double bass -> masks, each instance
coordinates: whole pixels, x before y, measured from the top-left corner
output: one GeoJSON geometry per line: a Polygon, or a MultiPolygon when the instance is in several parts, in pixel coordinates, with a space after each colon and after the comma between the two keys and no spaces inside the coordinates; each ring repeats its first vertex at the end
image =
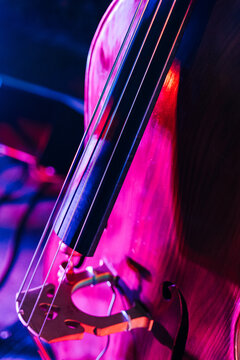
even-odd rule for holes
{"type": "MultiPolygon", "coordinates": [[[[192,1],[115,1],[110,6],[96,31],[89,54],[85,82],[85,124],[88,131],[82,143],[84,149],[81,163],[76,158],[36,253],[42,254],[32,260],[33,275],[27,273],[17,297],[17,307],[20,319],[28,327],[38,341],[49,339],[57,359],[116,359],[167,359],[172,357],[183,314],[182,295],[185,299],[189,318],[189,329],[183,359],[238,359],[239,265],[238,255],[239,243],[238,219],[239,209],[239,166],[237,161],[240,148],[238,140],[239,124],[237,120],[236,27],[237,0],[230,6],[223,1],[197,3],[192,10],[192,1]],[[80,309],[99,320],[94,327],[82,321],[67,314],[62,321],[69,331],[60,336],[63,327],[59,322],[64,307],[80,309]],[[100,197],[93,195],[93,190],[101,184],[106,172],[102,165],[115,158],[112,147],[121,139],[115,163],[110,163],[111,172],[100,197]],[[141,113],[140,126],[132,134],[132,146],[128,138],[133,125],[119,129],[118,124],[132,115],[133,122],[141,113]],[[44,264],[43,287],[32,289],[30,285],[41,259],[44,264]],[[128,83],[141,52],[145,50],[142,62],[146,59],[145,72],[139,76],[138,67],[133,82],[128,83]],[[163,7],[166,11],[163,22],[153,44],[147,36],[162,19],[158,12],[163,7]],[[136,319],[145,318],[140,327],[134,322],[133,305],[140,300],[141,309],[136,319]],[[177,3],[181,14],[171,23],[173,27],[161,43],[177,3]],[[155,44],[162,46],[160,53],[165,52],[163,66],[154,57],[158,50],[155,44]],[[109,334],[111,326],[120,327],[120,332],[115,331],[109,338],[93,336],[109,334]],[[163,285],[167,280],[169,296],[163,296],[163,285]],[[153,7],[153,16],[141,22],[144,17],[153,7]],[[63,282],[61,300],[56,291],[63,282]],[[151,75],[154,85],[148,83],[148,69],[151,75]],[[153,324],[159,324],[159,338],[153,324]],[[184,22],[190,15],[190,9],[192,13],[188,26],[184,22]],[[96,125],[91,122],[92,117],[99,119],[96,125]],[[116,295],[115,286],[120,288],[120,295],[116,295]],[[138,39],[132,45],[131,40],[135,35],[138,39]],[[158,65],[160,69],[154,80],[154,75],[158,65]],[[118,169],[117,162],[122,162],[123,166],[118,169]],[[226,73],[221,72],[222,67],[227,67],[226,73]],[[111,181],[117,173],[117,181],[111,181]],[[117,314],[114,319],[110,313],[117,314]],[[96,285],[89,288],[86,284],[96,285]],[[125,65],[127,70],[121,73],[125,65]],[[125,104],[129,106],[126,113],[125,104]]],[[[47,356],[42,349],[41,357],[47,356]]]]}

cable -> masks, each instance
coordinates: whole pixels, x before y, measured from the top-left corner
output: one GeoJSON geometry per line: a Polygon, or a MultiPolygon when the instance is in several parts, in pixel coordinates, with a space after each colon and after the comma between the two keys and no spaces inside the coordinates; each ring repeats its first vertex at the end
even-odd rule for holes
{"type": "Polygon", "coordinates": [[[0,206],[6,202],[12,200],[12,198],[11,198],[15,191],[19,190],[24,181],[27,179],[28,175],[28,166],[25,164],[24,163],[21,167],[21,172],[20,179],[15,180],[15,181],[8,186],[6,186],[6,188],[5,192],[0,199],[0,206]]]}
{"type": "MultiPolygon", "coordinates": [[[[24,231],[27,222],[34,208],[44,192],[46,187],[48,184],[43,183],[37,191],[31,198],[26,211],[24,213],[17,228],[13,238],[13,243],[11,252],[4,270],[3,271],[0,278],[0,288],[4,286],[16,262],[18,255],[20,244],[20,240],[24,231]]],[[[0,200],[0,204],[1,204],[11,198],[11,196],[15,190],[14,190],[10,192],[9,192],[3,196],[0,200]]]]}

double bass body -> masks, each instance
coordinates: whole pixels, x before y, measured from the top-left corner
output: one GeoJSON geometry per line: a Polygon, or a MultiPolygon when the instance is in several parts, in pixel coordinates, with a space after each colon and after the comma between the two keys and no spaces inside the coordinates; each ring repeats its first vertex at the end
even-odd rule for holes
{"type": "MultiPolygon", "coordinates": [[[[233,19],[238,5],[236,0],[231,7],[224,1],[217,1],[193,53],[186,54],[188,47],[184,45],[177,55],[169,71],[155,107],[93,258],[86,259],[86,265],[97,266],[101,258],[111,264],[123,280],[133,289],[140,289],[141,300],[146,304],[154,318],[161,317],[159,305],[162,282],[168,280],[176,283],[185,296],[189,313],[189,335],[186,347],[186,359],[201,359],[205,360],[234,359],[234,327],[238,312],[239,286],[239,252],[240,242],[238,229],[239,201],[239,165],[236,161],[240,151],[238,138],[240,124],[237,120],[237,82],[235,74],[236,57],[236,24],[233,19]],[[130,265],[131,261],[145,268],[150,275],[145,277],[130,265]]],[[[114,0],[101,22],[91,45],[85,79],[85,126],[89,123],[91,117],[138,2],[133,0],[114,0]]],[[[103,359],[167,359],[171,357],[170,350],[159,344],[152,334],[139,331],[112,335],[109,347],[103,359]]],[[[94,359],[101,352],[106,340],[86,336],[81,343],[72,341],[53,345],[54,354],[60,359],[94,359]]],[[[75,303],[89,311],[108,306],[110,296],[105,288],[87,289],[74,299],[75,303]]],[[[122,302],[118,299],[115,308],[121,308],[122,302]]],[[[47,258],[44,266],[49,267],[47,258]]]]}

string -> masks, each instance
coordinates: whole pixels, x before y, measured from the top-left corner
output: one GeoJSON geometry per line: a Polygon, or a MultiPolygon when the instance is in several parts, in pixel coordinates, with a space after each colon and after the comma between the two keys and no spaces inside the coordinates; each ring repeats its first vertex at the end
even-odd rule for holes
{"type": "MultiPolygon", "coordinates": [[[[35,310],[37,305],[37,301],[38,301],[41,295],[47,280],[51,270],[53,266],[56,259],[58,253],[61,247],[63,240],[61,240],[58,247],[57,251],[52,262],[46,277],[45,278],[45,279],[40,292],[37,299],[29,318],[28,323],[28,325],[30,321],[33,314],[35,310]]],[[[69,260],[65,271],[63,275],[64,276],[66,272],[68,266],[70,262],[74,251],[76,247],[77,246],[75,246],[73,251],[69,258],[69,260]]],[[[134,37],[134,33],[131,40],[132,43],[134,37]]],[[[20,308],[21,307],[24,300],[24,297],[22,301],[20,308]]],[[[62,278],[59,284],[61,284],[63,277],[62,278]]],[[[30,283],[27,290],[28,292],[30,285],[30,283]]],[[[138,8],[140,8],[141,3],[140,3],[138,8]]],[[[139,26],[140,20],[139,21],[137,27],[139,26]]],[[[53,303],[55,299],[54,297],[52,303],[53,303]]],[[[45,247],[44,249],[43,253],[45,251],[45,247]]],[[[25,298],[27,293],[27,292],[25,294],[25,298]]],[[[116,82],[116,78],[117,78],[116,76],[115,80],[116,82]]],[[[56,295],[58,291],[58,290],[57,290],[56,295]]],[[[89,162],[91,159],[90,157],[90,159],[89,162]]],[[[41,257],[43,254],[42,252],[42,254],[41,257]]],[[[47,318],[48,314],[46,317],[47,318]]],[[[57,288],[59,289],[59,287],[57,288]]]]}
{"type": "MultiPolygon", "coordinates": [[[[79,172],[85,156],[89,148],[96,129],[100,122],[111,95],[114,86],[115,86],[118,76],[120,72],[128,51],[134,39],[135,34],[139,26],[142,17],[149,2],[148,0],[141,15],[139,19],[136,27],[132,35],[124,55],[122,59],[119,67],[109,91],[96,122],[92,131],[91,135],[85,148],[78,167],[77,166],[76,173],[79,172]]],[[[101,140],[105,140],[105,137],[101,138],[105,130],[107,131],[112,123],[112,120],[106,130],[106,123],[104,126],[92,150],[90,158],[89,158],[84,170],[82,171],[81,180],[85,174],[88,167],[93,157],[96,153],[96,150],[101,140]]],[[[70,200],[69,198],[69,203],[64,205],[70,207],[73,199],[78,187],[80,180],[75,186],[74,193],[70,200]]],[[[137,9],[139,11],[143,0],[141,0],[137,9]]],[[[80,197],[86,187],[85,186],[81,190],[80,197]]],[[[91,173],[90,171],[86,179],[86,183],[91,173]]],[[[67,212],[67,210],[62,220],[63,221],[67,212]]],[[[92,168],[93,168],[95,164],[93,161],[92,168]]],[[[135,15],[134,18],[131,23],[135,20],[135,15]]],[[[73,190],[70,185],[71,191],[73,190]]],[[[99,151],[101,151],[101,145],[99,151]]],[[[68,229],[67,227],[65,234],[68,229]]],[[[62,237],[66,236],[64,234],[62,237]]],[[[125,86],[124,90],[127,87],[125,86]]],[[[120,99],[118,103],[120,103],[120,99]]],[[[123,46],[120,47],[123,48],[123,46]]],[[[116,110],[114,113],[115,114],[116,110]]]]}
{"type": "MultiPolygon", "coordinates": [[[[92,208],[100,187],[104,178],[106,171],[105,171],[96,193],[92,202],[81,229],[80,234],[73,248],[68,260],[66,267],[59,282],[59,284],[53,298],[47,314],[46,315],[40,331],[39,336],[41,335],[43,329],[48,317],[61,285],[63,280],[65,277],[67,269],[70,263],[74,252],[76,248],[90,212],[92,208]]],[[[138,54],[137,58],[134,63],[132,70],[126,83],[124,89],[120,98],[117,104],[115,111],[112,116],[111,120],[106,128],[106,123],[99,137],[98,142],[99,142],[105,130],[107,131],[104,137],[103,135],[103,140],[105,140],[106,136],[114,118],[116,112],[121,99],[123,95],[132,73],[135,67],[138,58],[149,33],[151,27],[156,16],[158,10],[162,1],[160,1],[156,10],[150,26],[146,35],[143,43],[138,54]]],[[[30,321],[37,306],[37,303],[43,291],[43,288],[46,282],[45,281],[36,301],[33,309],[29,317],[28,325],[30,321]]],[[[136,32],[139,25],[142,17],[147,6],[149,2],[149,0],[146,4],[143,12],[136,28],[135,31],[136,32]]],[[[91,171],[89,171],[85,184],[86,184],[91,174],[91,171]]],[[[92,163],[92,168],[94,167],[96,160],[92,163]]],[[[61,243],[63,242],[64,236],[66,233],[62,237],[61,243]]],[[[56,255],[53,262],[51,266],[51,269],[55,260],[56,255]]],[[[85,188],[83,185],[82,192],[83,192],[85,188]]],[[[89,161],[90,162],[93,155],[92,155],[89,161]]],[[[56,250],[59,251],[60,247],[56,250]]],[[[108,169],[109,162],[107,167],[108,169]]],[[[132,38],[134,37],[134,33],[132,38]]]]}
{"type": "MultiPolygon", "coordinates": [[[[144,115],[141,124],[143,124],[146,116],[152,103],[154,97],[165,70],[169,60],[175,47],[176,42],[178,38],[184,24],[190,8],[191,3],[188,7],[184,17],[181,24],[179,28],[176,36],[164,66],[159,78],[156,86],[144,115]]],[[[148,70],[151,62],[157,49],[162,36],[163,32],[166,27],[169,18],[175,5],[176,1],[177,0],[175,0],[171,8],[163,29],[160,35],[149,63],[146,71],[142,80],[136,96],[135,97],[133,104],[135,103],[136,99],[148,70]]],[[[87,219],[94,202],[95,199],[100,187],[105,175],[118,144],[129,116],[133,106],[132,104],[130,111],[126,120],[125,121],[123,129],[121,131],[120,135],[114,148],[112,154],[102,178],[91,206],[86,218],[87,219]]],[[[72,253],[74,252],[80,238],[82,231],[84,227],[85,223],[84,223],[81,231],[78,238],[73,250],[72,249],[72,253]]],[[[133,145],[138,137],[138,136],[141,129],[141,125],[135,137],[133,145]]],[[[69,258],[69,262],[70,264],[70,260],[69,258]]]]}
{"type": "MultiPolygon", "coordinates": [[[[135,67],[138,60],[151,28],[162,0],[161,0],[158,5],[157,9],[151,22],[146,35],[145,36],[144,40],[133,65],[132,69],[126,82],[121,95],[117,103],[114,111],[108,124],[108,126],[106,122],[104,125],[97,142],[88,161],[88,163],[86,166],[86,170],[89,166],[90,161],[91,162],[93,155],[96,155],[96,149],[100,141],[102,141],[102,145],[100,145],[100,150],[99,148],[98,152],[101,152],[102,148],[104,145],[104,141],[105,141],[108,134],[109,129],[111,126],[120,103],[122,99],[135,67]],[[105,136],[102,136],[104,133],[105,132],[105,136]]],[[[91,176],[91,173],[94,168],[96,163],[97,158],[92,164],[85,181],[85,185],[82,188],[79,196],[80,198],[86,187],[88,180],[91,176]]],[[[69,226],[68,226],[62,236],[63,240],[65,236],[67,231],[69,230],[69,226]]],[[[126,117],[125,124],[126,124],[127,121],[132,108],[133,107],[131,107],[130,111],[127,118],[126,117]]],[[[100,182],[100,185],[102,184],[102,180],[104,179],[105,173],[104,174],[100,182]]],[[[93,206],[96,196],[95,196],[92,202],[91,207],[93,206]]],[[[104,108],[103,108],[100,117],[101,119],[104,109],[104,108]]],[[[84,224],[80,233],[81,234],[85,224],[85,221],[84,224]]],[[[77,207],[77,203],[73,212],[74,213],[77,207]]],[[[73,199],[75,194],[77,190],[77,187],[74,194],[72,198],[73,199]]],[[[107,169],[110,162],[110,160],[107,165],[107,169]]],[[[99,185],[96,195],[97,194],[100,186],[99,185]]],[[[70,206],[72,202],[72,199],[69,205],[70,206]]],[[[146,8],[148,3],[147,3],[145,7],[146,8]]],[[[136,94],[138,95],[139,90],[136,94]]],[[[139,21],[139,23],[141,19],[140,17],[139,21]]],[[[84,171],[84,173],[82,176],[86,173],[84,171]]],[[[69,224],[72,222],[70,220],[69,224]]],[[[125,125],[124,126],[123,130],[125,127],[125,125]]],[[[109,159],[112,159],[112,155],[111,158],[109,159]]],[[[86,219],[88,218],[87,216],[86,219]]]]}
{"type": "MultiPolygon", "coordinates": [[[[57,295],[62,282],[65,277],[67,269],[71,261],[74,252],[77,246],[78,242],[83,230],[87,220],[90,212],[92,208],[100,187],[101,185],[109,165],[112,158],[112,155],[104,173],[96,193],[92,202],[89,210],[87,214],[78,238],[74,246],[71,254],[69,257],[67,265],[63,273],[56,291],[53,298],[47,314],[40,330],[39,335],[40,336],[52,307],[57,295]]],[[[109,128],[113,120],[115,112],[117,111],[117,108],[123,95],[132,73],[136,65],[137,60],[139,57],[143,47],[144,43],[145,43],[148,36],[150,30],[156,17],[157,13],[162,2],[161,0],[158,4],[157,8],[151,21],[147,34],[146,34],[143,42],[137,57],[134,63],[133,67],[123,91],[120,99],[117,104],[115,111],[112,116],[112,118],[109,125],[108,124],[107,131],[108,131],[109,128]]],[[[43,290],[43,287],[42,287],[28,321],[28,325],[30,321],[37,306],[38,299],[39,300],[43,290]]],[[[106,123],[104,127],[100,136],[101,139],[101,136],[105,131],[106,123]]],[[[104,141],[107,135],[107,132],[103,138],[104,141]]],[[[116,145],[112,154],[113,155],[115,151],[116,148],[116,145]]],[[[146,8],[148,3],[147,3],[144,10],[144,12],[146,8]]],[[[95,164],[95,161],[92,166],[92,168],[95,164]]],[[[90,172],[89,172],[88,177],[89,179],[90,173],[90,172]]],[[[53,263],[52,262],[51,269],[53,265],[53,263]]],[[[125,125],[126,123],[127,119],[126,121],[125,119],[125,125]]],[[[84,190],[84,186],[82,190],[83,191],[84,190]]],[[[64,236],[61,238],[64,239],[64,236]]],[[[61,242],[63,241],[62,239],[61,242]]]]}
{"type": "MultiPolygon", "coordinates": [[[[128,119],[136,100],[142,85],[147,73],[152,60],[157,49],[159,43],[173,9],[176,2],[175,0],[170,10],[170,11],[158,40],[157,44],[152,55],[149,63],[144,75],[134,99],[134,100],[130,109],[127,117],[125,121],[119,137],[114,148],[103,175],[98,187],[95,195],[81,230],[76,244],[78,243],[88,217],[98,193],[105,176],[110,164],[124,129],[127,123],[128,119]]],[[[108,132],[113,120],[114,120],[114,116],[117,110],[124,93],[134,69],[137,62],[139,58],[140,54],[148,36],[160,6],[162,1],[160,1],[154,15],[144,39],[144,40],[137,56],[132,69],[130,73],[119,100],[113,113],[111,120],[108,125],[107,129],[104,127],[99,138],[107,130],[103,138],[103,143],[107,136],[108,132]]],[[[85,184],[91,175],[91,171],[90,170],[85,184]]],[[[92,164],[92,168],[94,168],[96,162],[96,161],[92,164]]],[[[68,227],[63,235],[63,239],[68,229],[68,227]]],[[[84,185],[81,194],[82,194],[85,188],[84,185]]],[[[101,152],[101,147],[100,150],[101,152]]]]}
{"type": "MultiPolygon", "coordinates": [[[[71,261],[71,259],[75,250],[87,220],[99,190],[114,153],[116,149],[122,134],[124,128],[125,128],[130,112],[125,121],[124,126],[121,132],[116,144],[114,148],[106,169],[103,175],[100,183],[89,210],[84,222],[78,238],[73,249],[68,261],[67,265],[60,281],[57,289],[53,298],[47,314],[40,330],[39,335],[40,336],[45,325],[47,319],[55,300],[62,282],[65,277],[67,269],[71,261]]],[[[149,63],[146,71],[143,78],[145,78],[151,62],[158,47],[160,41],[162,37],[163,31],[165,28],[176,2],[175,0],[170,10],[170,12],[165,22],[164,26],[154,50],[149,63]]],[[[185,15],[184,19],[178,32],[173,45],[171,49],[167,59],[163,70],[158,81],[158,85],[161,80],[163,74],[168,62],[170,56],[173,50],[180,31],[187,15],[188,11],[185,15]]],[[[155,13],[150,25],[151,27],[161,3],[160,2],[155,13]]],[[[145,37],[144,42],[145,42],[147,37],[150,30],[150,26],[148,31],[145,37]]],[[[145,118],[148,111],[149,105],[145,114],[143,118],[142,123],[145,118]]],[[[135,142],[138,136],[139,131],[135,137],[135,142]]],[[[137,96],[136,94],[134,101],[135,104],[137,96]]],[[[156,87],[154,93],[157,91],[157,85],[156,87]]],[[[137,95],[141,89],[139,87],[137,95]]],[[[142,81],[140,87],[142,86],[143,80],[142,81]]],[[[137,65],[135,61],[134,66],[137,65]]],[[[130,75],[133,73],[131,71],[130,75]]],[[[36,309],[37,304],[35,304],[36,309]]],[[[130,110],[131,111],[133,104],[130,110]]],[[[153,97],[152,95],[151,101],[153,97]]],[[[32,316],[32,312],[31,314],[30,316],[32,316]]],[[[139,58],[139,53],[138,56],[139,58]]]]}
{"type": "MultiPolygon", "coordinates": [[[[173,50],[179,34],[185,21],[185,19],[188,13],[189,9],[190,6],[189,6],[178,32],[169,54],[166,62],[159,79],[158,81],[158,85],[161,80],[163,74],[173,50]]],[[[55,300],[58,291],[65,274],[63,274],[62,278],[51,304],[49,311],[50,312],[52,306],[55,300]]],[[[48,316],[48,314],[47,314],[44,322],[40,331],[39,336],[40,336],[46,321],[48,316]]],[[[78,241],[77,241],[75,245],[71,255],[69,259],[69,263],[70,263],[72,255],[77,245],[78,241]]],[[[161,36],[160,36],[157,44],[154,51],[154,54],[158,46],[161,36]]],[[[144,119],[148,111],[150,104],[149,104],[143,119],[144,119]]],[[[173,5],[174,7],[176,0],[172,6],[171,10],[172,12],[173,7],[173,5]]],[[[154,92],[155,93],[157,89],[157,85],[154,92]]],[[[115,152],[116,146],[115,147],[113,153],[115,152]]],[[[151,61],[153,57],[153,55],[152,54],[151,61]]],[[[151,99],[153,99],[153,94],[152,97],[151,99]]],[[[88,213],[87,217],[89,215],[88,213]]],[[[136,136],[135,139],[137,138],[136,136]]],[[[145,74],[146,76],[146,73],[145,74]]],[[[98,189],[99,191],[99,188],[98,189]]],[[[84,225],[83,226],[84,228],[84,225]]],[[[66,268],[67,270],[67,267],[66,268]]],[[[66,270],[65,271],[66,273],[66,270]]]]}
{"type": "MultiPolygon", "coordinates": [[[[166,62],[163,70],[158,81],[158,85],[160,82],[165,69],[168,63],[168,61],[173,50],[180,31],[187,15],[188,11],[187,11],[178,32],[173,45],[170,52],[166,62]]],[[[71,255],[70,254],[69,263],[71,260],[71,258],[75,249],[76,245],[77,247],[77,241],[76,243],[71,255]]],[[[41,333],[46,321],[48,314],[47,315],[43,324],[40,332],[39,335],[39,337],[41,333]]],[[[49,313],[53,304],[58,291],[57,289],[57,291],[51,305],[49,309],[49,313]]],[[[143,119],[145,118],[149,108],[151,102],[150,102],[146,111],[143,119]]],[[[161,36],[160,36],[159,40],[155,48],[154,52],[154,54],[158,46],[161,36]]],[[[125,119],[125,123],[124,128],[125,126],[129,116],[129,113],[128,116],[126,120],[125,119]]],[[[146,71],[144,76],[145,77],[149,67],[148,65],[147,71],[146,71]]],[[[117,144],[116,145],[113,152],[114,153],[115,152],[117,144]]],[[[157,87],[156,86],[154,93],[154,95],[157,89],[157,87]]],[[[134,103],[136,100],[137,95],[135,96],[134,103]]],[[[172,9],[175,4],[176,0],[175,0],[174,4],[171,9],[172,9]]],[[[121,133],[118,141],[118,143],[121,136],[122,132],[121,133]]],[[[104,178],[106,171],[105,172],[102,178],[104,178]]],[[[62,280],[64,276],[64,273],[61,280],[62,283],[62,280]]],[[[151,61],[152,61],[153,56],[152,54],[151,61]]],[[[59,290],[59,288],[61,283],[60,283],[58,287],[59,290]]],[[[67,267],[66,266],[65,273],[67,269],[67,267]]],[[[109,167],[109,163],[110,163],[109,161],[108,165],[109,167]]],[[[153,95],[152,98],[150,99],[153,99],[153,95]]],[[[30,318],[32,315],[31,313],[30,318]]],[[[89,215],[88,213],[87,217],[89,215]]],[[[136,136],[135,139],[137,138],[136,136]]],[[[111,157],[112,158],[113,154],[111,157]]]]}
{"type": "MultiPolygon", "coordinates": [[[[89,148],[96,129],[100,122],[101,121],[104,110],[106,107],[111,94],[113,88],[116,83],[121,67],[126,57],[127,52],[133,42],[134,36],[138,28],[141,18],[141,16],[133,34],[132,35],[124,55],[121,61],[118,69],[114,78],[103,105],[101,110],[95,123],[90,136],[81,156],[81,158],[76,169],[76,173],[79,171],[84,159],[84,157],[89,148]]],[[[95,117],[107,87],[110,83],[110,79],[116,67],[117,63],[126,44],[126,42],[136,18],[142,4],[143,0],[141,0],[136,8],[135,12],[121,46],[118,52],[117,58],[115,59],[114,64],[109,75],[106,83],[99,99],[97,105],[94,110],[93,114],[87,129],[89,130],[93,124],[93,120],[95,117]]],[[[86,164],[85,169],[87,168],[98,145],[100,141],[101,137],[99,137],[92,151],[92,156],[88,159],[88,163],[86,164]]],[[[84,176],[85,172],[83,170],[81,178],[84,176]]],[[[71,202],[67,205],[70,206],[71,202]]],[[[142,12],[144,13],[145,8],[142,12]]],[[[75,193],[77,189],[73,192],[75,193]]],[[[148,0],[147,4],[150,1],[148,0]]],[[[145,9],[147,5],[146,3],[145,9]]],[[[86,135],[84,139],[86,139],[86,135]]],[[[72,189],[70,185],[71,191],[72,189]]],[[[66,196],[67,198],[67,193],[66,196]]]]}
{"type": "MultiPolygon", "coordinates": [[[[22,290],[28,276],[31,270],[34,261],[38,251],[47,233],[47,231],[51,221],[57,210],[54,211],[57,205],[57,203],[49,220],[46,228],[36,250],[24,279],[21,287],[19,291],[19,295],[22,290]]],[[[48,243],[50,239],[50,235],[49,235],[36,266],[28,285],[21,302],[19,308],[21,308],[24,301],[29,290],[31,284],[44,254],[48,243]]],[[[125,43],[126,43],[128,37],[137,15],[141,6],[143,0],[141,0],[135,12],[132,20],[130,26],[132,27],[127,29],[128,31],[124,39],[125,43]]],[[[61,240],[55,256],[52,262],[50,269],[51,270],[55,261],[57,255],[60,249],[63,240],[61,240]]],[[[48,278],[50,271],[48,273],[38,297],[37,302],[41,295],[44,286],[48,278]]],[[[67,187],[67,181],[69,177],[73,172],[71,168],[63,187],[67,187]]],[[[118,53],[117,58],[119,59],[122,50],[125,44],[122,45],[118,53]]],[[[95,108],[95,112],[92,118],[87,130],[89,130],[94,117],[97,111],[95,108]]],[[[128,47],[129,48],[133,40],[136,30],[135,31],[130,40],[128,47]]],[[[87,135],[85,135],[81,142],[79,148],[80,149],[87,135]]],[[[78,155],[79,149],[72,164],[74,164],[78,155]]],[[[119,70],[114,78],[114,82],[116,82],[119,70]]],[[[58,219],[56,219],[51,227],[55,226],[58,219]]],[[[136,29],[137,29],[139,25],[140,19],[137,24],[136,29]]],[[[106,89],[108,84],[104,86],[104,92],[106,89]]],[[[100,105],[100,102],[103,95],[98,102],[98,105],[100,105]]],[[[109,83],[111,77],[108,77],[108,83],[109,83]]],[[[114,65],[116,66],[117,62],[115,60],[114,65]]],[[[110,94],[113,84],[109,91],[110,94]]],[[[124,59],[123,57],[121,64],[123,63],[124,59]]],[[[99,117],[97,121],[100,121],[100,115],[99,117]]],[[[108,102],[106,98],[105,104],[108,102]]],[[[84,153],[81,158],[83,160],[84,153]]],[[[112,74],[115,69],[112,69],[112,74]]],[[[94,134],[96,126],[93,131],[94,134]]],[[[88,142],[90,143],[91,137],[88,142]]],[[[62,191],[59,196],[61,197],[62,191]]],[[[36,306],[32,309],[35,310],[36,306]]],[[[62,205],[59,211],[61,211],[62,205]]],[[[32,318],[32,312],[30,316],[32,318]]],[[[58,199],[57,202],[58,204],[58,199]]]]}
{"type": "MultiPolygon", "coordinates": [[[[73,163],[69,171],[65,180],[61,191],[58,197],[49,219],[36,249],[29,266],[19,290],[19,294],[21,293],[31,270],[33,263],[44,240],[48,236],[48,238],[40,256],[39,260],[35,268],[33,275],[30,280],[28,287],[22,300],[20,306],[21,307],[31,284],[46,248],[49,241],[50,235],[48,234],[49,230],[57,223],[56,213],[61,211],[62,206],[58,210],[58,204],[60,203],[64,196],[69,183],[70,183],[69,178],[70,179],[75,171],[80,166],[74,167],[74,164],[78,163],[78,159],[81,155],[80,163],[83,158],[85,154],[85,149],[87,149],[89,143],[90,143],[92,135],[90,136],[90,137],[82,155],[81,154],[81,150],[83,145],[94,119],[100,105],[102,99],[116,67],[121,54],[129,36],[131,30],[140,8],[143,0],[141,0],[135,12],[125,36],[117,55],[112,68],[106,82],[100,97],[94,110],[93,114],[86,130],[81,141],[76,154],[73,160],[73,163]],[[55,219],[53,223],[54,217],[55,219]]],[[[118,71],[114,78],[113,83],[116,81],[118,75],[118,71]]],[[[97,123],[94,128],[92,133],[93,134],[96,128],[97,123]]],[[[134,40],[132,36],[130,43],[134,40]]],[[[109,93],[111,92],[112,88],[111,86],[109,93]]],[[[99,121],[100,117],[96,120],[99,121]]],[[[137,26],[140,24],[138,22],[137,26]]]]}

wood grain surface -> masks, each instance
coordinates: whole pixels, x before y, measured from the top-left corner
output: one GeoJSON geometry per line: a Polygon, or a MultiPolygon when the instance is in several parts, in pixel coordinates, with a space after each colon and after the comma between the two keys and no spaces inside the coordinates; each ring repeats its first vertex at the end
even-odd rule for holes
{"type": "MultiPolygon", "coordinates": [[[[96,265],[100,259],[107,259],[132,289],[142,286],[140,296],[155,318],[159,316],[158,312],[162,282],[168,280],[176,283],[185,296],[189,312],[189,331],[185,359],[212,360],[233,360],[234,348],[233,340],[234,326],[239,309],[240,292],[239,287],[239,251],[240,247],[239,230],[239,176],[240,172],[239,157],[240,147],[239,136],[238,83],[237,62],[239,58],[239,46],[237,49],[237,36],[239,28],[236,14],[239,9],[239,1],[231,1],[231,8],[226,1],[217,1],[197,50],[188,67],[177,57],[170,70],[149,123],[136,154],[93,259],[87,260],[87,264],[96,265]],[[150,279],[139,278],[128,264],[128,257],[145,267],[151,274],[150,279]]],[[[137,0],[114,1],[102,21],[94,37],[89,55],[85,84],[85,122],[88,123],[113,63],[130,20],[137,5],[137,0]]],[[[113,335],[104,359],[170,359],[170,351],[158,343],[151,334],[142,329],[131,333],[113,335]]],[[[106,340],[86,336],[82,342],[61,343],[54,345],[55,354],[60,359],[94,359],[104,346],[106,340]]],[[[79,294],[79,305],[95,312],[105,304],[107,310],[111,293],[106,300],[106,290],[97,287],[79,294]]],[[[116,304],[116,310],[122,306],[121,301],[116,304]]]]}

